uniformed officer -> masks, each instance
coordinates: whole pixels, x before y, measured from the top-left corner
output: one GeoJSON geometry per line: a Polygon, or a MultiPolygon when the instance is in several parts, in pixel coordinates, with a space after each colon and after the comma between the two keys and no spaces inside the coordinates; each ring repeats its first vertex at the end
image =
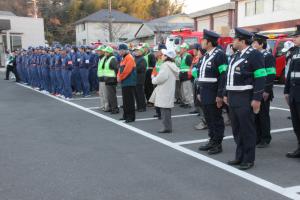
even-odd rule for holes
{"type": "Polygon", "coordinates": [[[254,166],[256,141],[256,130],[254,118],[254,114],[259,112],[263,92],[264,92],[266,72],[265,68],[263,55],[257,50],[251,47],[253,34],[241,28],[235,28],[235,37],[233,43],[234,48],[238,49],[239,53],[237,53],[229,63],[226,80],[226,89],[224,93],[224,100],[229,106],[229,112],[232,124],[232,128],[234,139],[237,145],[236,150],[235,159],[227,163],[231,165],[239,165],[239,169],[246,170],[254,166]]]}
{"type": "Polygon", "coordinates": [[[217,48],[218,44],[218,39],[220,35],[212,31],[204,29],[203,33],[204,33],[203,39],[201,43],[202,47],[207,51],[202,61],[199,71],[199,76],[198,80],[200,84],[199,91],[198,95],[200,95],[199,101],[200,100],[204,112],[204,116],[206,120],[208,127],[210,141],[204,145],[199,147],[199,150],[204,151],[208,151],[208,154],[216,154],[222,152],[222,142],[224,135],[224,128],[225,130],[224,121],[222,116],[223,94],[224,82],[224,78],[228,66],[226,54],[219,48],[217,48]]]}
{"type": "Polygon", "coordinates": [[[37,78],[38,80],[37,64],[38,61],[37,60],[38,56],[37,58],[37,50],[34,49],[36,48],[32,48],[32,53],[30,57],[30,68],[32,79],[31,84],[34,89],[39,89],[38,85],[38,81],[37,78]]]}
{"type": "Polygon", "coordinates": [[[83,88],[83,96],[85,97],[89,97],[90,89],[89,78],[88,80],[89,75],[90,57],[91,56],[88,56],[86,52],[85,52],[87,48],[84,46],[80,46],[80,63],[79,61],[80,75],[81,79],[83,88]]]}
{"type": "Polygon", "coordinates": [[[62,74],[64,87],[63,96],[64,97],[68,100],[72,98],[72,91],[71,82],[72,66],[73,68],[72,58],[69,51],[70,50],[68,46],[66,47],[64,47],[61,52],[62,66],[62,74]]]}
{"type": "Polygon", "coordinates": [[[72,84],[74,89],[75,95],[80,95],[82,91],[81,81],[80,76],[79,65],[80,57],[80,53],[78,52],[78,48],[76,46],[72,46],[71,54],[73,66],[71,80],[72,84]]]}
{"type": "Polygon", "coordinates": [[[63,48],[59,45],[56,45],[55,48],[55,70],[57,85],[57,94],[58,92],[57,96],[62,97],[63,95],[63,84],[62,69],[62,65],[61,52],[61,48],[63,48]]]}
{"type": "Polygon", "coordinates": [[[50,87],[50,55],[48,53],[48,49],[46,48],[42,50],[41,61],[42,80],[43,87],[42,87],[44,91],[42,92],[46,93],[49,93],[51,91],[50,87]]]}
{"type": "Polygon", "coordinates": [[[300,92],[299,94],[300,88],[300,25],[298,25],[296,31],[293,35],[294,37],[293,41],[295,45],[294,49],[291,53],[291,58],[289,70],[287,76],[286,82],[284,90],[284,93],[286,100],[290,107],[291,117],[294,130],[295,133],[297,138],[298,143],[298,147],[295,151],[291,152],[289,152],[285,155],[289,158],[300,158],[300,92]]]}
{"type": "Polygon", "coordinates": [[[50,49],[49,67],[50,71],[50,90],[52,91],[50,91],[52,95],[57,95],[57,83],[56,79],[55,62],[55,54],[54,49],[52,46],[50,49]]]}
{"type": "Polygon", "coordinates": [[[275,77],[276,77],[275,58],[270,52],[266,50],[267,46],[267,41],[268,37],[263,35],[259,34],[256,33],[253,40],[252,47],[256,49],[262,53],[264,58],[265,66],[265,67],[267,74],[265,85],[265,88],[263,94],[263,98],[261,102],[260,112],[256,115],[255,119],[257,135],[257,140],[256,138],[258,148],[264,148],[268,146],[269,145],[272,138],[270,133],[271,129],[270,120],[270,102],[272,101],[273,97],[273,85],[275,77]]]}

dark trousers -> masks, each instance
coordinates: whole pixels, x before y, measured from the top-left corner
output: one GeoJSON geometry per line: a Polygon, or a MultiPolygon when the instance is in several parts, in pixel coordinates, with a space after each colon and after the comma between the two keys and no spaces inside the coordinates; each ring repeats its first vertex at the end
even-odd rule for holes
{"type": "Polygon", "coordinates": [[[235,143],[237,144],[236,151],[235,159],[245,163],[253,163],[255,159],[256,138],[255,117],[252,109],[250,106],[246,106],[234,107],[229,106],[229,112],[231,120],[233,136],[234,136],[235,143]]]}
{"type": "Polygon", "coordinates": [[[6,71],[6,80],[9,80],[10,71],[11,72],[15,75],[17,83],[19,81],[19,77],[17,71],[16,72],[16,68],[17,67],[13,66],[8,65],[6,71]]]}
{"type": "Polygon", "coordinates": [[[164,127],[163,130],[172,131],[172,127],[171,112],[171,108],[160,108],[161,112],[162,119],[162,123],[164,127]]]}
{"type": "Polygon", "coordinates": [[[124,86],[126,87],[122,87],[123,105],[123,116],[124,120],[135,120],[135,100],[134,96],[135,90],[135,86],[124,86]]]}
{"type": "Polygon", "coordinates": [[[147,100],[148,102],[153,92],[154,88],[152,82],[151,75],[153,70],[151,69],[147,69],[145,77],[145,90],[144,88],[145,94],[147,100]]]}
{"type": "Polygon", "coordinates": [[[215,104],[210,104],[206,105],[203,105],[204,116],[209,130],[209,136],[211,140],[219,144],[221,144],[224,136],[224,131],[225,129],[224,122],[222,114],[222,109],[217,108],[215,104]]]}
{"type": "Polygon", "coordinates": [[[290,109],[292,122],[293,128],[297,138],[299,146],[300,144],[300,103],[298,102],[293,101],[295,100],[291,100],[290,103],[290,109]]]}
{"type": "Polygon", "coordinates": [[[144,90],[144,85],[139,85],[141,84],[137,85],[136,84],[135,91],[135,96],[137,107],[137,109],[145,109],[146,107],[146,102],[144,90]]]}
{"type": "Polygon", "coordinates": [[[118,110],[118,105],[116,93],[116,85],[106,85],[107,99],[108,99],[109,107],[112,111],[118,110]]]}
{"type": "Polygon", "coordinates": [[[159,107],[155,107],[155,110],[158,117],[161,117],[161,109],[159,107]]]}
{"type": "Polygon", "coordinates": [[[264,101],[263,99],[261,102],[260,112],[255,116],[255,120],[257,136],[256,143],[265,142],[269,144],[272,138],[270,132],[270,114],[269,116],[270,108],[270,100],[264,101]]]}

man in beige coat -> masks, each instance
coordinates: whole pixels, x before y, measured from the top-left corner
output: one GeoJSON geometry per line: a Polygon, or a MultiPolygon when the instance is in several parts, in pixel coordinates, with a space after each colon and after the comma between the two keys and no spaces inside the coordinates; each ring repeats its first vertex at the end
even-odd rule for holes
{"type": "Polygon", "coordinates": [[[155,107],[159,107],[161,109],[162,121],[164,128],[157,132],[162,133],[171,133],[172,131],[171,110],[174,106],[175,88],[176,81],[176,77],[178,77],[180,69],[176,65],[174,61],[176,54],[174,50],[169,50],[163,49],[162,52],[163,56],[162,57],[163,63],[160,67],[160,70],[157,76],[152,78],[152,84],[157,85],[150,99],[150,102],[154,103],[155,107]]]}

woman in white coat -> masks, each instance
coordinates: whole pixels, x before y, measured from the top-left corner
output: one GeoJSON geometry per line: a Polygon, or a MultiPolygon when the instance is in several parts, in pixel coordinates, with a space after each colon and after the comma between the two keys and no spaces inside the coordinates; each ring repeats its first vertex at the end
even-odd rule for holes
{"type": "Polygon", "coordinates": [[[179,73],[179,69],[176,65],[174,59],[177,56],[174,50],[167,49],[162,49],[162,57],[163,63],[160,67],[159,72],[157,76],[152,78],[152,84],[157,85],[150,99],[150,102],[154,103],[155,107],[159,107],[161,110],[162,121],[164,128],[157,132],[162,133],[171,133],[172,131],[171,110],[174,106],[175,88],[176,81],[176,77],[178,77],[179,73]]]}

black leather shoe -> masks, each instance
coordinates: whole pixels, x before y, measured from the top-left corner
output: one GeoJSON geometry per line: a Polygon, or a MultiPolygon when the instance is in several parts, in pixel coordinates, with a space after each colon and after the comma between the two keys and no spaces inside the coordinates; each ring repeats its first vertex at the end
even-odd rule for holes
{"type": "Polygon", "coordinates": [[[172,131],[170,130],[162,130],[158,131],[158,133],[172,133],[172,131]]]}
{"type": "Polygon", "coordinates": [[[112,114],[118,114],[119,112],[119,110],[117,108],[116,110],[112,110],[111,113],[112,114]]]}
{"type": "Polygon", "coordinates": [[[198,148],[199,151],[207,151],[212,148],[214,144],[213,141],[210,140],[207,144],[203,145],[198,148]]]}
{"type": "Polygon", "coordinates": [[[196,110],[192,111],[190,111],[189,114],[197,114],[199,112],[196,110]]]}
{"type": "Polygon", "coordinates": [[[121,121],[125,120],[125,118],[121,117],[123,118],[118,119],[121,121]]]}
{"type": "Polygon", "coordinates": [[[298,149],[292,152],[288,152],[286,155],[286,157],[291,158],[300,158],[300,148],[298,148],[298,149]]]}
{"type": "Polygon", "coordinates": [[[131,119],[130,120],[126,120],[125,123],[130,123],[136,121],[131,119]]]}
{"type": "Polygon", "coordinates": [[[217,154],[222,152],[222,145],[220,144],[216,144],[218,145],[215,145],[211,148],[208,150],[208,154],[210,155],[217,154]]]}
{"type": "Polygon", "coordinates": [[[227,164],[230,165],[235,166],[236,165],[240,165],[241,163],[241,161],[237,160],[230,160],[232,161],[228,161],[227,164]]]}
{"type": "Polygon", "coordinates": [[[247,170],[253,167],[254,165],[254,163],[241,163],[239,167],[240,170],[247,170]]]}
{"type": "Polygon", "coordinates": [[[256,147],[259,148],[265,148],[269,146],[270,145],[266,142],[263,141],[259,143],[259,145],[258,143],[256,147]]]}

